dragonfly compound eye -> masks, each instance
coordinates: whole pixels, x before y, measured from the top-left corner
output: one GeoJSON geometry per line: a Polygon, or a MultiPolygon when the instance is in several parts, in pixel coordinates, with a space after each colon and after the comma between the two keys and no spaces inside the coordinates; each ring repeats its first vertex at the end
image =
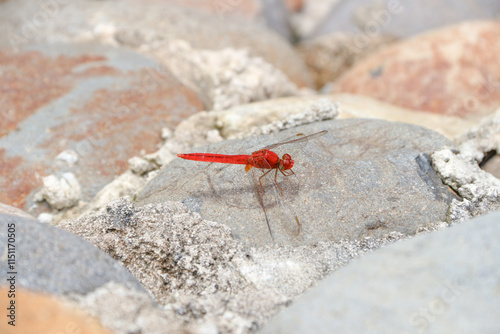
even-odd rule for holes
{"type": "Polygon", "coordinates": [[[288,154],[284,154],[282,158],[283,163],[282,164],[283,169],[286,170],[290,169],[292,168],[294,164],[294,160],[292,160],[290,155],[288,154]]]}

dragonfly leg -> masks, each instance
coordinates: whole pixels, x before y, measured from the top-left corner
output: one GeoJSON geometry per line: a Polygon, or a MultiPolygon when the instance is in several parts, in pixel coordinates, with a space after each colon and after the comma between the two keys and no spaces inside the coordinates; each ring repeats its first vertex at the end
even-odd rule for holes
{"type": "Polygon", "coordinates": [[[264,188],[262,184],[260,179],[268,173],[271,171],[269,170],[263,175],[259,178],[260,187],[257,186],[258,189],[257,190],[259,194],[259,200],[264,212],[267,225],[270,235],[273,241],[274,241],[274,237],[271,230],[269,221],[265,207],[263,198],[264,194],[264,188]]]}
{"type": "Polygon", "coordinates": [[[295,173],[290,169],[286,170],[286,172],[280,169],[280,171],[285,177],[293,175],[295,175],[295,173]]]}
{"type": "Polygon", "coordinates": [[[264,174],[259,177],[259,181],[261,189],[262,189],[262,193],[264,193],[264,189],[263,185],[261,181],[261,179],[267,175],[268,173],[272,171],[272,169],[269,169],[269,170],[264,173],[264,174]]]}
{"type": "Polygon", "coordinates": [[[276,169],[274,180],[274,182],[278,188],[280,192],[280,195],[284,195],[283,194],[282,188],[279,185],[277,181],[277,174],[279,169],[284,175],[285,175],[281,169],[277,168],[276,169]]]}
{"type": "Polygon", "coordinates": [[[298,227],[297,233],[294,235],[297,236],[300,234],[301,229],[301,225],[297,216],[295,216],[295,219],[297,223],[298,227]]]}

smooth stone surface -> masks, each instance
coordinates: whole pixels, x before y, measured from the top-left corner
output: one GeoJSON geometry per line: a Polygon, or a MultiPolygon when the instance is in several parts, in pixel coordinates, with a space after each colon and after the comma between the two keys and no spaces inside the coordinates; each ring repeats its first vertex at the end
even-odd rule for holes
{"type": "MultiPolygon", "coordinates": [[[[413,125],[375,120],[350,119],[334,121],[319,122],[285,131],[273,136],[262,136],[218,143],[194,151],[230,154],[248,154],[255,150],[298,133],[310,134],[323,130],[330,131],[327,135],[309,142],[306,148],[296,154],[287,146],[275,151],[280,156],[287,151],[296,161],[293,169],[297,177],[288,177],[285,183],[278,175],[278,181],[285,195],[285,209],[276,201],[274,189],[270,186],[273,176],[263,179],[266,192],[264,200],[275,242],[294,245],[309,244],[324,240],[358,239],[368,236],[381,237],[394,230],[410,236],[421,226],[438,221],[444,221],[449,202],[455,197],[442,183],[430,166],[428,154],[446,145],[452,146],[451,142],[433,131],[413,125]],[[302,223],[302,230],[298,236],[293,211],[302,223]]],[[[148,183],[136,199],[139,205],[175,200],[183,201],[191,210],[199,212],[203,218],[227,224],[235,237],[250,245],[263,245],[273,243],[252,181],[246,178],[243,165],[212,164],[176,159],[160,171],[157,176],[148,183]]]]}
{"type": "Polygon", "coordinates": [[[500,179],[500,155],[497,154],[488,160],[482,167],[482,169],[496,177],[500,179]]]}
{"type": "Polygon", "coordinates": [[[407,1],[402,0],[390,1],[364,0],[341,0],[333,3],[330,11],[325,20],[318,22],[316,29],[311,33],[311,37],[319,36],[338,31],[353,33],[358,45],[364,46],[368,40],[374,36],[383,35],[390,35],[400,37],[407,37],[428,30],[469,20],[490,19],[496,19],[500,13],[500,3],[495,0],[482,0],[457,2],[452,0],[433,0],[407,1]]]}
{"type": "Polygon", "coordinates": [[[500,212],[497,211],[445,230],[407,240],[376,251],[343,268],[297,299],[295,303],[271,320],[259,333],[459,333],[498,333],[500,329],[498,318],[500,311],[500,287],[498,279],[500,275],[500,223],[500,212]]]}
{"type": "Polygon", "coordinates": [[[500,50],[500,41],[498,37],[500,29],[500,21],[478,21],[476,22],[466,22],[421,34],[387,47],[361,61],[343,75],[335,84],[333,91],[369,96],[404,108],[462,117],[478,117],[491,114],[500,104],[499,80],[500,76],[500,61],[498,57],[500,50]]]}
{"type": "Polygon", "coordinates": [[[333,101],[338,102],[340,111],[339,118],[375,118],[390,121],[403,122],[413,124],[427,128],[437,132],[450,139],[457,137],[479,123],[479,120],[465,119],[450,115],[442,115],[429,113],[400,107],[374,99],[364,95],[348,94],[333,94],[329,95],[333,101]]]}
{"type": "Polygon", "coordinates": [[[0,202],[29,210],[36,217],[42,208],[36,208],[33,198],[44,177],[53,174],[60,178],[63,173],[73,173],[81,188],[82,199],[88,201],[105,185],[128,168],[128,159],[142,151],[152,152],[161,141],[160,134],[162,127],[173,127],[183,119],[203,108],[194,92],[184,86],[166,69],[150,58],[127,49],[91,44],[59,44],[34,46],[27,50],[16,53],[0,51],[0,88],[3,92],[1,110],[4,117],[0,118],[0,202]]]}
{"type": "MultiPolygon", "coordinates": [[[[109,282],[121,283],[132,289],[139,291],[145,291],[141,284],[121,265],[106,254],[82,239],[68,232],[34,220],[8,215],[0,214],[0,240],[7,241],[8,227],[12,228],[12,224],[15,224],[15,243],[8,242],[15,245],[16,264],[14,268],[8,268],[7,260],[1,261],[0,266],[1,273],[5,273],[15,270],[17,276],[16,287],[58,295],[64,295],[72,293],[86,294],[109,282]]],[[[3,252],[6,259],[7,247],[3,247],[3,252]]]]}

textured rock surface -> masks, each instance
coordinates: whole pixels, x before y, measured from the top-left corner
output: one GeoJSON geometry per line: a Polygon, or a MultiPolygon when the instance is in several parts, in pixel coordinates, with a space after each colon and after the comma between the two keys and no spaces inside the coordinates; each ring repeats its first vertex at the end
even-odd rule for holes
{"type": "Polygon", "coordinates": [[[187,85],[195,90],[204,102],[206,109],[211,110],[222,110],[242,104],[251,102],[271,99],[279,97],[297,95],[299,91],[284,73],[260,57],[252,57],[248,51],[229,48],[215,51],[194,49],[184,41],[172,42],[165,53],[159,51],[155,54],[157,58],[162,59],[174,73],[178,77],[187,85]]]}
{"type": "MultiPolygon", "coordinates": [[[[277,242],[287,244],[305,244],[325,240],[355,239],[366,236],[379,236],[395,231],[410,235],[420,226],[444,220],[449,203],[454,196],[441,182],[430,166],[429,154],[451,143],[439,134],[417,126],[373,120],[352,119],[316,123],[292,129],[271,138],[258,137],[248,138],[243,141],[229,141],[198,149],[198,151],[232,154],[249,154],[254,150],[300,132],[309,134],[325,129],[329,131],[327,135],[311,142],[299,155],[295,155],[296,162],[294,170],[298,177],[290,177],[284,182],[278,179],[286,196],[288,208],[283,211],[274,196],[275,192],[270,185],[272,176],[265,185],[266,195],[264,199],[272,230],[277,242]],[[293,218],[293,209],[302,222],[304,230],[296,237],[297,225],[293,218]]],[[[194,211],[200,212],[203,218],[227,224],[235,237],[250,245],[261,245],[273,242],[265,223],[263,211],[253,191],[252,181],[245,178],[243,166],[182,161],[178,159],[166,166],[145,187],[137,198],[138,204],[156,203],[168,200],[180,200],[194,211]]],[[[276,151],[280,156],[291,148],[276,151]]]]}
{"type": "Polygon", "coordinates": [[[492,175],[480,169],[475,161],[454,152],[449,149],[442,149],[431,155],[433,167],[441,177],[444,183],[448,185],[461,196],[461,200],[454,199],[450,206],[448,214],[447,221],[451,223],[460,222],[475,216],[481,215],[493,210],[500,210],[500,180],[496,178],[492,175]]]}
{"type": "Polygon", "coordinates": [[[129,200],[119,199],[110,203],[99,212],[70,221],[63,222],[59,226],[84,238],[122,262],[145,286],[163,307],[164,313],[160,313],[151,307],[150,303],[135,292],[111,283],[78,300],[79,305],[99,317],[103,323],[113,329],[154,327],[170,319],[171,326],[184,322],[194,333],[217,332],[238,333],[253,332],[269,318],[291,302],[295,296],[303,292],[321,278],[355,258],[379,247],[403,238],[402,234],[392,233],[380,239],[368,238],[353,241],[343,240],[339,242],[319,242],[309,246],[285,247],[276,245],[260,248],[246,248],[240,241],[232,239],[229,229],[222,224],[201,219],[197,213],[192,213],[179,203],[169,202],[135,208],[129,200]]]}
{"type": "Polygon", "coordinates": [[[60,179],[52,175],[43,178],[43,186],[40,191],[35,197],[40,201],[45,200],[54,208],[59,210],[72,207],[78,204],[78,201],[81,200],[81,189],[79,184],[73,173],[63,173],[60,179]]]}
{"type": "Polygon", "coordinates": [[[183,332],[198,334],[202,334],[204,331],[196,331],[196,326],[182,324],[180,317],[171,309],[162,308],[152,301],[148,294],[127,287],[122,284],[110,282],[85,295],[75,295],[70,298],[75,304],[89,314],[100,320],[103,325],[117,334],[141,333],[148,334],[178,333],[183,332]]]}
{"type": "Polygon", "coordinates": [[[500,212],[496,212],[433,234],[421,236],[381,249],[343,268],[300,297],[294,304],[269,322],[260,333],[407,333],[495,333],[499,331],[498,315],[500,311],[500,296],[497,279],[500,275],[500,245],[498,241],[500,234],[500,212]]]}
{"type": "Polygon", "coordinates": [[[493,153],[500,154],[500,107],[494,114],[484,119],[476,126],[472,128],[458,138],[456,140],[458,148],[461,154],[468,159],[473,159],[480,164],[489,154],[493,153]]]}

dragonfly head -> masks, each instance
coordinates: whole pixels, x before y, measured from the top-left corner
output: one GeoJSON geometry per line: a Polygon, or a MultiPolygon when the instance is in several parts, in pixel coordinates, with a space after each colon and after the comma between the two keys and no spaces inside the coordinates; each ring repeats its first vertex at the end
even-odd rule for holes
{"type": "Polygon", "coordinates": [[[282,170],[288,170],[292,168],[294,164],[294,160],[292,160],[291,156],[288,154],[284,154],[282,158],[282,170]]]}

